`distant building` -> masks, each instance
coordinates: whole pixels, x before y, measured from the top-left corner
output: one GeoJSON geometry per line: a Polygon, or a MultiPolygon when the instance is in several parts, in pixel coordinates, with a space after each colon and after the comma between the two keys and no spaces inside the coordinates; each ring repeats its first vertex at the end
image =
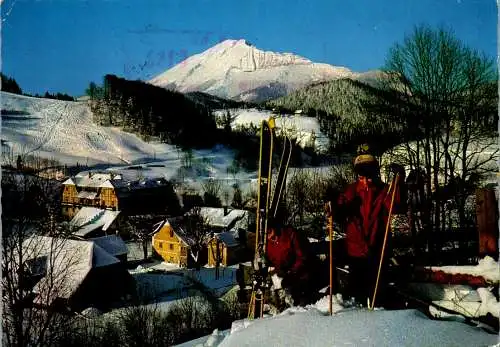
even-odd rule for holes
{"type": "Polygon", "coordinates": [[[238,239],[240,231],[247,231],[251,220],[251,215],[249,211],[245,210],[229,208],[200,207],[200,215],[208,225],[212,232],[231,232],[238,239]]]}
{"type": "Polygon", "coordinates": [[[199,212],[204,221],[208,225],[210,232],[214,235],[207,244],[208,258],[209,266],[214,266],[219,256],[220,265],[226,266],[234,264],[246,259],[251,256],[255,246],[255,238],[252,239],[252,232],[249,230],[255,219],[255,214],[245,210],[229,208],[223,208],[201,207],[199,212]],[[215,244],[219,243],[219,253],[216,253],[218,248],[215,244]]]}
{"type": "Polygon", "coordinates": [[[88,171],[79,173],[63,182],[64,187],[62,197],[62,212],[64,216],[71,218],[77,214],[81,207],[86,206],[117,211],[121,211],[127,215],[132,214],[151,213],[160,212],[165,213],[169,208],[173,214],[179,210],[179,201],[174,191],[172,184],[162,177],[152,178],[126,179],[122,173],[117,173],[109,171],[99,172],[88,171]]]}

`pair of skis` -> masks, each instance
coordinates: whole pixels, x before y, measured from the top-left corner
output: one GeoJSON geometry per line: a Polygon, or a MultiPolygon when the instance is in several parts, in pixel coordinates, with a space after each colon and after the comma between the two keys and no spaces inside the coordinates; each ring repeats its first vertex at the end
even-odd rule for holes
{"type": "Polygon", "coordinates": [[[267,274],[268,265],[266,259],[267,237],[268,219],[277,217],[280,203],[286,183],[286,176],[291,158],[292,150],[292,141],[288,136],[284,136],[283,149],[275,184],[272,190],[273,156],[276,136],[275,129],[275,122],[273,116],[268,120],[263,120],[261,124],[259,160],[258,183],[257,211],[256,216],[256,239],[254,263],[254,275],[252,291],[248,314],[249,318],[255,318],[255,311],[258,300],[260,309],[259,317],[263,317],[264,299],[264,291],[268,287],[267,274]]]}

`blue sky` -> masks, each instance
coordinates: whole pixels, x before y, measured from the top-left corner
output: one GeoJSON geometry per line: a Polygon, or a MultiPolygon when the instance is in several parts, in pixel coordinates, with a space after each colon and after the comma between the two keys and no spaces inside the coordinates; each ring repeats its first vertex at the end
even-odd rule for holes
{"type": "Polygon", "coordinates": [[[201,52],[225,39],[245,39],[261,49],[282,52],[292,52],[312,60],[350,68],[355,71],[365,71],[382,67],[389,48],[413,30],[414,26],[422,23],[451,28],[459,39],[493,58],[497,57],[497,7],[495,0],[271,0],[265,1],[217,0],[4,0],[2,4],[2,72],[16,79],[23,91],[30,93],[61,92],[81,96],[90,81],[101,82],[103,75],[110,73],[130,79],[148,79],[166,70],[188,56],[201,52]]]}

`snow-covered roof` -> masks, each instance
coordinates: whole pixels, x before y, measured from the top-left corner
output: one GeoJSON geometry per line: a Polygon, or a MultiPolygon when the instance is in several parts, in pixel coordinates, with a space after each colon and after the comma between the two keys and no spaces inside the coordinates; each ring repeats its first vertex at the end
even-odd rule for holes
{"type": "Polygon", "coordinates": [[[117,235],[108,235],[100,237],[88,239],[94,242],[113,256],[117,256],[124,255],[128,253],[128,248],[122,238],[117,235]]]}
{"type": "Polygon", "coordinates": [[[97,171],[83,171],[74,176],[72,181],[77,186],[83,188],[113,188],[130,190],[139,189],[160,187],[164,186],[168,183],[166,179],[160,176],[136,178],[137,179],[132,179],[132,177],[125,177],[125,175],[116,170],[114,171],[107,171],[103,172],[97,171]]]}
{"type": "Polygon", "coordinates": [[[64,185],[75,185],[75,182],[70,178],[69,178],[62,183],[64,185]]]}
{"type": "Polygon", "coordinates": [[[94,242],[85,240],[75,240],[42,236],[32,236],[23,241],[23,255],[26,260],[35,259],[46,259],[45,269],[49,272],[34,286],[33,291],[38,295],[35,301],[44,304],[48,304],[58,297],[63,298],[69,298],[78,288],[84,280],[92,268],[102,267],[118,263],[118,259],[107,252],[94,242]]]}
{"type": "Polygon", "coordinates": [[[82,171],[73,177],[73,180],[76,186],[84,188],[90,188],[109,187],[110,183],[114,187],[120,187],[126,185],[126,182],[120,178],[116,177],[116,174],[109,172],[104,172],[82,171]]]}
{"type": "Polygon", "coordinates": [[[216,238],[220,240],[222,242],[228,247],[235,246],[239,245],[238,241],[237,241],[232,233],[228,232],[220,232],[222,233],[218,233],[214,234],[214,238],[216,238]]]}
{"type": "Polygon", "coordinates": [[[202,207],[200,209],[200,214],[206,221],[210,226],[225,228],[229,228],[233,226],[231,225],[236,222],[241,220],[241,228],[246,229],[246,222],[245,218],[248,216],[248,211],[244,210],[234,209],[229,208],[226,215],[224,215],[224,208],[202,207]]]}
{"type": "Polygon", "coordinates": [[[84,237],[91,232],[97,229],[101,229],[105,231],[110,227],[120,213],[120,211],[113,211],[105,209],[101,209],[93,207],[83,206],[73,218],[70,222],[70,226],[77,229],[74,233],[75,235],[84,237]]]}

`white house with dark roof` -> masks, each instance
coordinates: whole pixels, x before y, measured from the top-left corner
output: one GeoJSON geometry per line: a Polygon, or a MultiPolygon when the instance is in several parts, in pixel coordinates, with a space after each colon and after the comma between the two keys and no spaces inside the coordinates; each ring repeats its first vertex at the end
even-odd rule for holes
{"type": "Polygon", "coordinates": [[[122,262],[99,245],[103,241],[77,240],[67,239],[44,236],[31,236],[24,241],[22,249],[25,265],[28,270],[27,275],[36,280],[32,290],[35,296],[34,303],[40,306],[46,306],[61,305],[77,311],[90,306],[99,307],[104,307],[112,301],[117,300],[133,292],[133,280],[122,262]]]}

